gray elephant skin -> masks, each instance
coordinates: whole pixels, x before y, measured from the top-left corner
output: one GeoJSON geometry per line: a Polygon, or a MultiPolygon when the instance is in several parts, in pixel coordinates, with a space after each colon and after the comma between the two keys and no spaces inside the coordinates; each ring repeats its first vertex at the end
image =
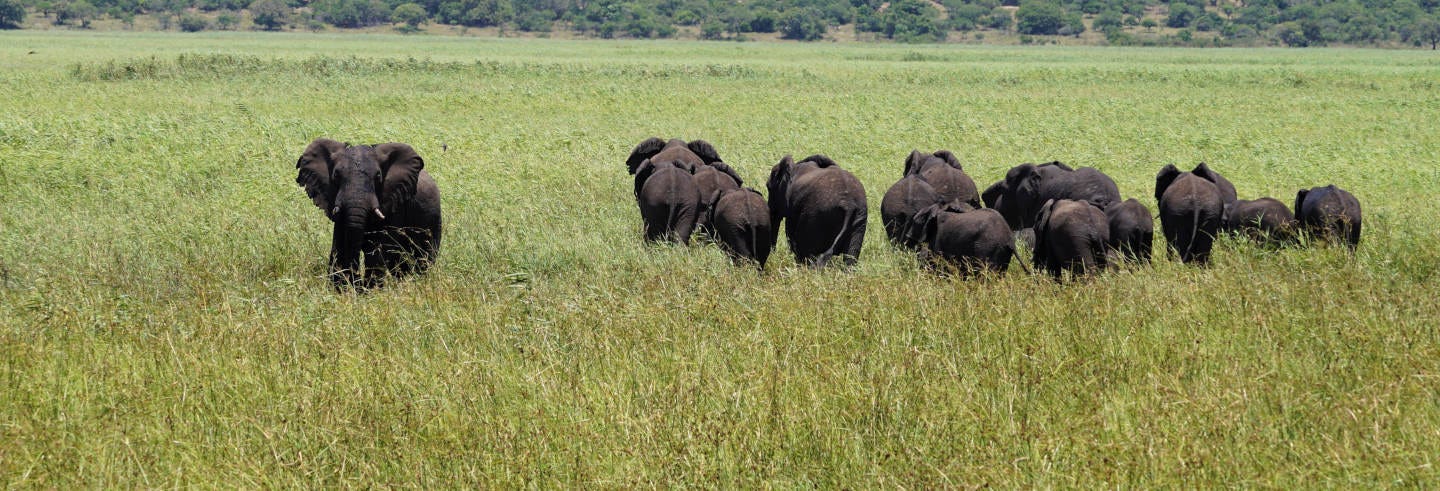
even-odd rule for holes
{"type": "Polygon", "coordinates": [[[1004,218],[994,209],[978,209],[965,202],[956,201],[945,204],[932,205],[915,214],[903,240],[912,248],[920,248],[921,263],[933,271],[957,271],[964,277],[971,277],[987,271],[1003,273],[1007,270],[1015,251],[1013,235],[1004,218]]]}
{"type": "Polygon", "coordinates": [[[1005,217],[1011,229],[1017,231],[1033,227],[1036,222],[1040,208],[1049,200],[1075,200],[1087,202],[1102,210],[1121,200],[1119,190],[1113,179],[1096,169],[1087,167],[1076,169],[1057,161],[1039,165],[1028,163],[1011,168],[1003,179],[988,187],[981,195],[985,205],[998,211],[1005,217]]]}
{"type": "Polygon", "coordinates": [[[1070,200],[1050,200],[1040,207],[1035,226],[1035,243],[1033,247],[1032,260],[1037,269],[1043,269],[1058,279],[1067,271],[1080,275],[1105,269],[1108,264],[1106,244],[1109,240],[1109,225],[1106,217],[1101,209],[1086,201],[1070,200]]]}
{"type": "Polygon", "coordinates": [[[882,198],[881,209],[882,223],[891,242],[900,246],[905,242],[902,238],[915,213],[933,204],[943,204],[958,201],[976,208],[981,206],[980,198],[973,181],[964,171],[957,157],[949,150],[941,150],[931,154],[913,150],[905,160],[901,179],[891,186],[882,198]]]}
{"type": "Polygon", "coordinates": [[[933,187],[919,176],[914,174],[904,176],[889,188],[881,200],[881,217],[888,239],[894,244],[904,247],[912,247],[904,238],[909,232],[909,228],[912,224],[912,219],[916,213],[930,206],[943,203],[933,187]]]}
{"type": "Polygon", "coordinates": [[[847,268],[854,266],[858,260],[863,244],[868,212],[865,192],[862,184],[855,176],[824,155],[813,155],[796,162],[787,154],[772,170],[767,183],[772,230],[777,234],[782,220],[790,249],[799,263],[822,269],[834,256],[841,256],[847,268]]]}
{"type": "Polygon", "coordinates": [[[1191,172],[1182,172],[1173,165],[1165,165],[1157,175],[1155,193],[1159,209],[1162,229],[1168,244],[1179,256],[1182,262],[1203,265],[1208,264],[1214,241],[1222,222],[1224,205],[1221,192],[1213,181],[1191,172]]]}
{"type": "Polygon", "coordinates": [[[1103,209],[1109,225],[1109,239],[1106,245],[1108,251],[1116,257],[1142,263],[1150,263],[1153,246],[1153,219],[1148,209],[1136,199],[1132,198],[1115,204],[1103,209]]]}
{"type": "Polygon", "coordinates": [[[297,161],[297,183],[334,224],[329,262],[330,279],[337,289],[349,286],[366,289],[378,286],[387,274],[396,276],[427,271],[437,256],[441,238],[441,211],[439,190],[433,178],[424,169],[424,161],[411,146],[403,143],[387,143],[373,146],[355,145],[322,138],[311,142],[297,161]]]}
{"type": "Polygon", "coordinates": [[[1281,245],[1293,241],[1299,225],[1293,214],[1283,202],[1271,197],[1264,197],[1254,200],[1238,200],[1234,203],[1225,205],[1222,230],[1265,245],[1281,245]]]}
{"type": "Polygon", "coordinates": [[[1360,240],[1362,227],[1362,215],[1360,201],[1348,192],[1331,184],[1324,187],[1318,187],[1298,191],[1294,212],[1302,229],[1311,236],[1324,240],[1340,240],[1353,251],[1357,247],[1360,240]]]}
{"type": "Polygon", "coordinates": [[[693,175],[694,182],[701,198],[697,212],[696,230],[703,236],[714,240],[714,231],[709,222],[709,208],[711,203],[709,199],[718,191],[727,192],[741,189],[743,181],[737,173],[725,163],[717,160],[697,167],[693,175]]]}
{"type": "Polygon", "coordinates": [[[666,241],[688,244],[698,219],[701,196],[693,175],[698,168],[710,162],[718,162],[719,158],[714,149],[708,142],[697,140],[688,143],[678,139],[666,141],[651,136],[637,145],[626,161],[628,171],[635,176],[634,183],[635,194],[643,223],[645,239],[649,242],[666,241]]]}
{"type": "Polygon", "coordinates": [[[732,264],[739,265],[748,261],[763,270],[773,247],[775,237],[767,203],[758,191],[748,188],[713,191],[707,207],[708,221],[712,227],[714,241],[730,257],[732,264]]]}

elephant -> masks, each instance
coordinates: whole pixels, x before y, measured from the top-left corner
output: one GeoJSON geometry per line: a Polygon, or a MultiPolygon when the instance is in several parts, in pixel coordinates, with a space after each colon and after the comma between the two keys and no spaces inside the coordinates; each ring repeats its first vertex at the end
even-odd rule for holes
{"type": "Polygon", "coordinates": [[[1157,175],[1155,193],[1160,213],[1162,229],[1170,248],[1177,252],[1184,263],[1208,264],[1215,237],[1218,233],[1223,217],[1223,202],[1221,192],[1215,183],[1191,172],[1182,172],[1173,165],[1165,165],[1157,175]]]}
{"type": "Polygon", "coordinates": [[[957,201],[946,204],[934,204],[915,214],[911,219],[912,225],[907,228],[904,240],[913,247],[921,247],[921,261],[928,269],[935,270],[944,266],[953,267],[964,277],[975,276],[987,270],[1003,274],[1008,268],[1015,251],[1014,238],[1003,216],[993,209],[976,208],[965,202],[957,201]]]}
{"type": "Polygon", "coordinates": [[[1107,250],[1118,258],[1126,258],[1141,263],[1149,263],[1151,259],[1153,239],[1153,218],[1148,209],[1136,199],[1132,198],[1107,207],[1103,210],[1109,224],[1109,240],[1106,244],[1107,250]]]}
{"type": "Polygon", "coordinates": [[[1109,224],[1103,211],[1087,201],[1062,199],[1058,200],[1048,200],[1040,207],[1034,228],[1035,242],[1033,246],[1032,261],[1037,270],[1042,268],[1058,280],[1067,269],[1074,275],[1083,275],[1092,271],[1101,271],[1108,266],[1106,245],[1109,241],[1109,224]]]}
{"type": "Polygon", "coordinates": [[[941,203],[956,201],[964,202],[976,208],[981,207],[980,197],[973,181],[964,171],[957,157],[949,150],[940,150],[933,154],[923,153],[913,149],[911,154],[906,158],[904,176],[916,175],[932,186],[941,203]]]}
{"type": "Polygon", "coordinates": [[[425,169],[423,160],[411,146],[403,143],[386,143],[372,146],[343,143],[321,137],[309,144],[297,161],[297,183],[334,224],[329,262],[329,277],[337,290],[350,286],[364,290],[379,286],[385,275],[400,276],[412,273],[424,273],[433,263],[438,253],[442,234],[440,196],[437,184],[425,169]]]}
{"type": "Polygon", "coordinates": [[[1047,201],[1064,199],[1086,201],[1100,209],[1104,209],[1120,200],[1119,190],[1112,178],[1093,168],[1074,169],[1057,161],[1039,165],[1028,163],[1011,168],[1003,179],[990,186],[981,194],[985,205],[998,211],[1005,217],[1011,229],[1017,231],[1033,227],[1037,220],[1039,208],[1047,201]]]}
{"type": "Polygon", "coordinates": [[[1255,200],[1241,200],[1225,205],[1222,226],[1223,231],[1234,233],[1262,243],[1275,245],[1287,243],[1293,240],[1298,228],[1298,223],[1294,215],[1283,202],[1271,197],[1263,197],[1255,200]]]}
{"type": "Polygon", "coordinates": [[[1324,187],[1318,187],[1298,191],[1294,211],[1301,228],[1311,235],[1321,238],[1342,240],[1352,251],[1356,249],[1360,240],[1362,225],[1361,205],[1357,199],[1348,192],[1331,184],[1324,187]]]}
{"type": "Polygon", "coordinates": [[[867,219],[867,201],[863,184],[854,176],[825,155],[812,155],[796,163],[789,154],[773,167],[767,184],[772,231],[772,241],[778,240],[779,226],[783,220],[788,243],[797,262],[823,269],[835,255],[842,256],[846,267],[853,267],[857,262],[862,248],[867,219]]]}
{"type": "Polygon", "coordinates": [[[645,240],[649,242],[666,241],[688,245],[698,217],[700,195],[693,178],[694,167],[683,160],[655,161],[645,158],[635,172],[635,194],[643,222],[645,240]]]}
{"type": "Polygon", "coordinates": [[[714,238],[714,232],[709,223],[709,207],[711,203],[708,198],[717,191],[731,191],[741,189],[743,181],[735,171],[723,162],[717,161],[709,164],[701,165],[695,168],[693,179],[700,197],[702,198],[697,209],[697,219],[695,228],[705,237],[714,238]]]}
{"type": "Polygon", "coordinates": [[[881,217],[887,236],[892,243],[902,247],[915,247],[906,243],[903,239],[912,223],[911,219],[918,212],[932,205],[944,203],[931,185],[918,175],[911,174],[903,177],[893,185],[883,196],[881,206],[881,217]]]}
{"type": "Polygon", "coordinates": [[[747,261],[757,265],[760,270],[764,270],[775,240],[767,203],[762,195],[754,189],[746,188],[730,190],[721,189],[713,191],[707,205],[708,221],[713,228],[714,240],[736,265],[747,261]]]}
{"type": "Polygon", "coordinates": [[[1237,202],[1238,196],[1235,188],[1231,182],[1222,175],[1212,169],[1205,163],[1201,161],[1191,172],[1196,175],[1210,181],[1215,184],[1220,194],[1223,203],[1228,204],[1233,204],[1237,202]]]}
{"type": "Polygon", "coordinates": [[[678,139],[673,139],[665,141],[655,137],[645,139],[633,149],[631,154],[627,159],[626,164],[630,174],[634,175],[644,160],[648,159],[657,162],[680,161],[693,170],[702,165],[717,162],[722,160],[712,145],[704,140],[694,140],[688,143],[678,139]]]}

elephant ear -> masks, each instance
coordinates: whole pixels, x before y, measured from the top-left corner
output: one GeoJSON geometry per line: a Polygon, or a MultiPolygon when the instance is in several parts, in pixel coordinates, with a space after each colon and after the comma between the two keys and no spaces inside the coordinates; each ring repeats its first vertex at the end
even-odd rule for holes
{"type": "Polygon", "coordinates": [[[706,204],[706,220],[712,224],[716,221],[714,219],[717,212],[717,205],[718,203],[725,193],[725,189],[716,189],[709,194],[711,195],[702,197],[703,202],[706,204]]]}
{"type": "Polygon", "coordinates": [[[981,197],[986,207],[991,208],[996,208],[1000,199],[1004,192],[1005,181],[1001,180],[996,182],[983,191],[981,197]]]}
{"type": "Polygon", "coordinates": [[[923,244],[929,244],[933,240],[934,234],[933,223],[937,214],[941,211],[943,205],[935,204],[922,209],[911,216],[901,234],[901,243],[907,247],[918,248],[923,244]]]}
{"type": "Polygon", "coordinates": [[[304,188],[308,196],[316,206],[329,215],[334,201],[335,190],[331,184],[331,173],[334,161],[333,155],[345,150],[346,144],[331,139],[319,138],[309,144],[297,161],[296,166],[298,172],[296,183],[304,188]]]}
{"type": "Polygon", "coordinates": [[[1052,161],[1040,165],[1043,166],[1051,166],[1067,171],[1074,171],[1075,169],[1068,165],[1060,161],[1052,161]]]}
{"type": "Polygon", "coordinates": [[[814,154],[803,159],[799,162],[811,162],[816,164],[816,166],[822,168],[838,166],[838,165],[834,160],[823,154],[814,154]]]}
{"type": "Polygon", "coordinates": [[[963,171],[963,167],[957,157],[950,150],[940,150],[935,153],[934,156],[943,160],[952,168],[963,171]]]}
{"type": "Polygon", "coordinates": [[[657,154],[664,149],[666,142],[656,137],[651,137],[646,139],[636,146],[626,161],[627,168],[630,174],[635,175],[641,163],[657,154]]]}
{"type": "Polygon", "coordinates": [[[1053,209],[1057,203],[1053,198],[1045,202],[1040,209],[1037,218],[1036,223],[1033,229],[1034,239],[1032,262],[1037,268],[1042,266],[1041,261],[1045,260],[1047,256],[1045,245],[1045,239],[1048,234],[1045,232],[1049,227],[1049,221],[1051,217],[1053,209]]]}
{"type": "Polygon", "coordinates": [[[376,157],[380,164],[384,178],[380,194],[382,209],[392,210],[397,209],[399,203],[409,200],[414,196],[419,175],[424,168],[424,161],[409,144],[391,142],[374,146],[376,157]]]}
{"type": "Polygon", "coordinates": [[[777,243],[780,227],[780,222],[788,213],[787,191],[789,186],[794,164],[793,157],[786,154],[772,169],[767,184],[768,198],[767,202],[770,213],[771,225],[771,243],[777,243]]]}
{"type": "Polygon", "coordinates": [[[713,146],[708,141],[696,139],[690,142],[686,145],[689,150],[694,153],[706,164],[713,164],[722,160],[713,146]]]}
{"type": "Polygon", "coordinates": [[[732,178],[735,182],[736,186],[743,186],[743,181],[739,175],[729,166],[723,162],[718,160],[709,164],[709,165],[718,171],[732,178]]]}
{"type": "Polygon", "coordinates": [[[647,158],[642,161],[637,167],[633,173],[635,175],[634,180],[634,194],[638,199],[643,186],[646,180],[652,175],[655,170],[655,164],[647,158]]]}
{"type": "Polygon", "coordinates": [[[901,177],[919,173],[921,165],[926,157],[917,149],[911,152],[904,162],[904,171],[901,177]]]}
{"type": "Polygon", "coordinates": [[[1297,192],[1297,194],[1294,208],[1291,210],[1298,220],[1300,217],[1303,204],[1309,192],[1309,189],[1302,189],[1297,192]]]}
{"type": "Polygon", "coordinates": [[[1168,164],[1161,169],[1157,175],[1156,181],[1155,196],[1158,204],[1165,191],[1173,182],[1177,178],[1181,175],[1181,171],[1172,164],[1168,164]]]}

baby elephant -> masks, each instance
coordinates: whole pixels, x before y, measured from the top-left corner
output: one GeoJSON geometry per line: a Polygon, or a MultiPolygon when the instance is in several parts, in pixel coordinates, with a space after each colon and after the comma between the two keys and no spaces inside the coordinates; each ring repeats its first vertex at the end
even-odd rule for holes
{"type": "Polygon", "coordinates": [[[1298,191],[1294,212],[1302,228],[1307,232],[1317,237],[1343,240],[1352,251],[1358,246],[1361,232],[1361,206],[1357,199],[1348,192],[1331,184],[1325,187],[1318,187],[1298,191]]]}
{"type": "Polygon", "coordinates": [[[1110,237],[1106,245],[1107,249],[1119,258],[1126,258],[1141,263],[1149,263],[1152,255],[1153,233],[1153,220],[1148,208],[1132,197],[1125,201],[1111,205],[1104,210],[1109,226],[1110,237]]]}
{"type": "Polygon", "coordinates": [[[1290,210],[1279,200],[1269,197],[1263,197],[1255,200],[1238,200],[1232,204],[1226,204],[1222,227],[1224,231],[1237,234],[1263,244],[1278,245],[1292,241],[1299,224],[1290,210]]]}
{"type": "Polygon", "coordinates": [[[758,191],[748,188],[728,190],[715,190],[707,201],[708,205],[707,220],[712,228],[716,242],[726,253],[734,264],[750,261],[763,270],[773,246],[774,236],[767,203],[758,191]]]}
{"type": "Polygon", "coordinates": [[[1105,245],[1109,240],[1109,226],[1106,215],[1097,207],[1085,201],[1065,200],[1048,200],[1041,208],[1036,220],[1034,245],[1032,259],[1037,268],[1043,268],[1058,280],[1066,269],[1077,275],[1084,274],[1092,270],[1103,270],[1107,265],[1105,245]]]}
{"type": "Polygon", "coordinates": [[[978,209],[965,202],[956,201],[949,204],[932,205],[915,214],[903,240],[905,247],[923,247],[921,254],[922,263],[929,269],[935,270],[947,265],[959,271],[963,277],[975,276],[986,270],[1001,273],[1007,270],[1014,253],[1014,238],[1004,217],[993,209],[978,209]]]}

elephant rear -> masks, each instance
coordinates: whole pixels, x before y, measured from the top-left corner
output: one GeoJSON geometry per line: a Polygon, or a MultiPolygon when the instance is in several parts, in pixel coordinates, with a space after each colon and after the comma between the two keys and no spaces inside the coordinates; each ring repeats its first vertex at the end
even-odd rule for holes
{"type": "Polygon", "coordinates": [[[712,226],[716,235],[716,241],[735,264],[745,260],[754,261],[763,270],[773,247],[773,233],[766,201],[756,190],[746,188],[741,190],[726,192],[715,202],[710,212],[712,226]]]}
{"type": "Polygon", "coordinates": [[[1118,257],[1125,258],[1147,264],[1151,259],[1153,244],[1153,220],[1148,209],[1140,202],[1132,198],[1109,207],[1104,210],[1109,225],[1110,237],[1106,245],[1107,249],[1118,257]]]}
{"type": "Polygon", "coordinates": [[[915,247],[919,244],[906,244],[903,238],[914,214],[930,206],[942,203],[932,186],[917,176],[912,175],[899,179],[883,196],[881,205],[882,223],[891,242],[904,247],[915,247]]]}
{"type": "Polygon", "coordinates": [[[1159,205],[1162,228],[1169,246],[1179,254],[1181,261],[1187,263],[1208,264],[1215,237],[1219,233],[1223,212],[1223,199],[1218,187],[1211,181],[1188,172],[1180,172],[1172,165],[1167,165],[1157,177],[1156,195],[1159,205]]]}
{"type": "Polygon", "coordinates": [[[1319,187],[1298,191],[1294,213],[1302,228],[1312,235],[1323,239],[1330,238],[1342,240],[1352,251],[1356,248],[1360,239],[1362,224],[1361,206],[1358,200],[1348,192],[1332,184],[1325,187],[1319,187]]]}
{"type": "Polygon", "coordinates": [[[644,179],[638,187],[637,200],[642,217],[646,241],[666,241],[688,244],[697,219],[699,197],[697,188],[690,173],[677,165],[657,164],[655,170],[647,173],[643,164],[641,171],[637,173],[637,180],[644,179]]]}
{"type": "Polygon", "coordinates": [[[1105,214],[1098,208],[1085,201],[1067,200],[1050,200],[1039,211],[1035,229],[1035,241],[1032,258],[1038,268],[1043,268],[1058,280],[1066,269],[1076,275],[1102,270],[1108,265],[1105,246],[1109,239],[1109,225],[1105,214]]]}
{"type": "Polygon", "coordinates": [[[1299,225],[1292,212],[1279,200],[1267,196],[1254,200],[1238,200],[1234,203],[1226,206],[1222,227],[1224,231],[1234,233],[1263,244],[1277,245],[1286,243],[1293,240],[1299,225]]]}
{"type": "Polygon", "coordinates": [[[823,268],[833,256],[843,256],[846,266],[853,266],[857,261],[862,247],[868,216],[866,197],[858,178],[838,167],[818,170],[797,180],[789,191],[790,213],[786,220],[785,231],[797,261],[823,268]]]}
{"type": "Polygon", "coordinates": [[[972,276],[987,270],[999,273],[1006,272],[1014,254],[1014,238],[1004,217],[992,209],[974,209],[966,206],[957,211],[952,208],[937,214],[936,218],[925,226],[931,266],[938,259],[956,266],[964,276],[972,276]]]}

